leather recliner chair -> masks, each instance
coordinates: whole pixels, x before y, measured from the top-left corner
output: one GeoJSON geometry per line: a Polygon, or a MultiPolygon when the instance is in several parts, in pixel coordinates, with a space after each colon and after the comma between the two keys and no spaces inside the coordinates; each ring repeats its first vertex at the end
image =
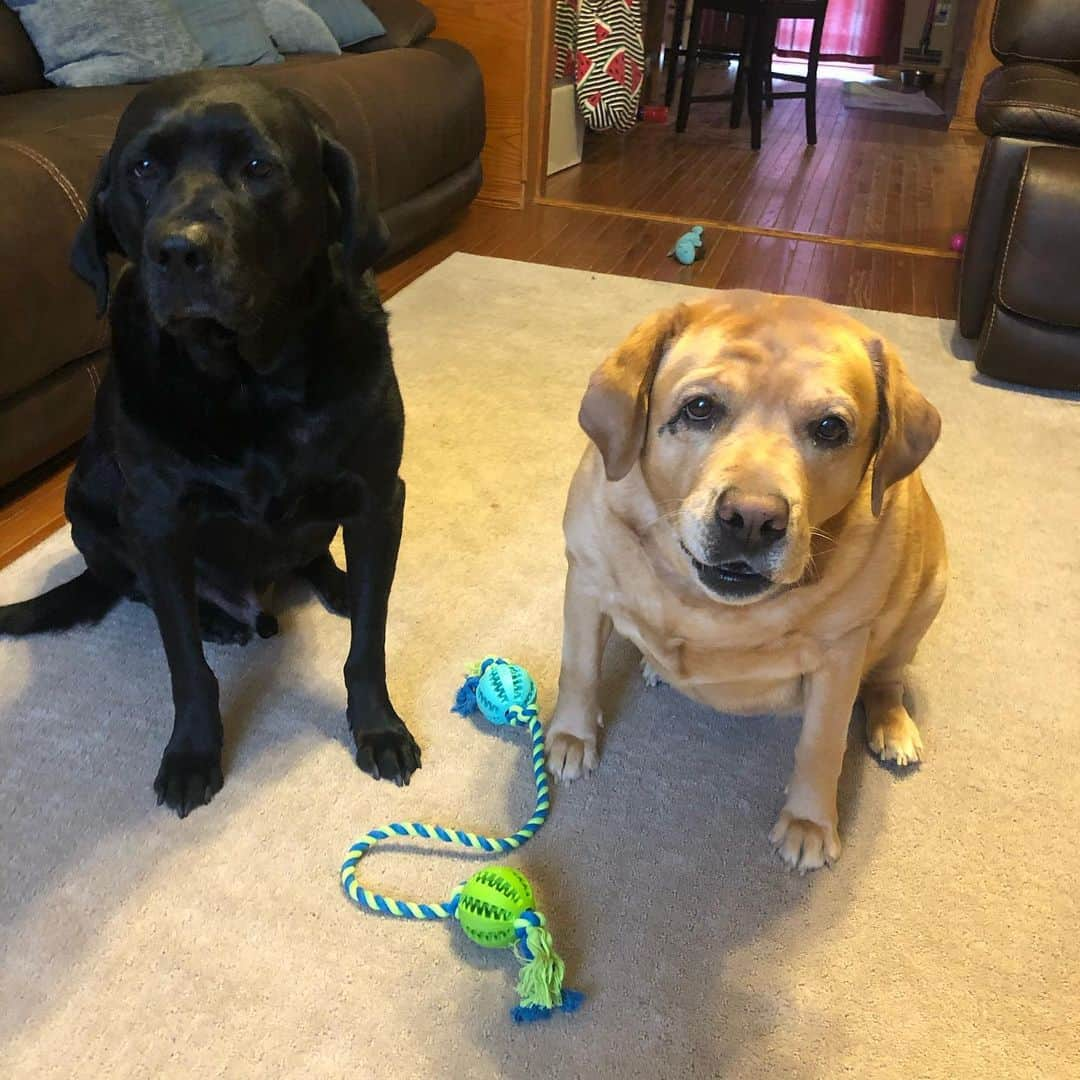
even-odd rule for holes
{"type": "Polygon", "coordinates": [[[1080,390],[1080,286],[1075,268],[1080,254],[1080,4],[1058,0],[998,0],[991,27],[991,48],[1002,64],[984,79],[975,120],[988,139],[976,182],[961,273],[958,319],[961,334],[980,339],[975,366],[992,377],[1044,388],[1080,390]]]}

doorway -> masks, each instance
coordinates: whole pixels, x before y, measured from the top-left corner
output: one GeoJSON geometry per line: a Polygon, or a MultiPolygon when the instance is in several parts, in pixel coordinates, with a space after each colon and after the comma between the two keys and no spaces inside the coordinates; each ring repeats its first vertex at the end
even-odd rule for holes
{"type": "MultiPolygon", "coordinates": [[[[674,130],[683,63],[671,43],[685,40],[694,0],[640,0],[646,59],[639,121],[628,131],[585,131],[580,160],[543,179],[542,200],[560,205],[604,208],[641,216],[744,229],[770,235],[828,239],[930,254],[948,252],[955,235],[964,229],[984,138],[950,125],[978,0],[895,0],[896,35],[889,54],[869,58],[829,55],[827,31],[818,75],[817,146],[806,144],[802,100],[778,99],[765,115],[761,150],[750,150],[747,119],[733,129],[729,102],[694,104],[684,133],[674,130]],[[665,103],[666,77],[675,65],[674,99],[665,103]],[[675,13],[682,10],[682,34],[676,34],[675,13]]],[[[706,59],[698,66],[694,95],[722,94],[732,89],[739,60],[706,59]]],[[[771,64],[774,72],[806,72],[797,29],[781,23],[771,64]]],[[[708,30],[710,51],[737,50],[741,35],[740,16],[717,16],[708,30]]],[[[859,0],[833,0],[838,15],[857,13],[859,0]]]]}

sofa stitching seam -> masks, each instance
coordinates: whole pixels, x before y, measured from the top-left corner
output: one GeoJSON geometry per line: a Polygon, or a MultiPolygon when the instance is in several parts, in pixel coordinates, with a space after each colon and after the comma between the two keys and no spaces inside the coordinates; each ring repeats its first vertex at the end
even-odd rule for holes
{"type": "Polygon", "coordinates": [[[72,184],[67,179],[56,164],[32,148],[22,143],[5,139],[0,141],[4,145],[8,145],[33,161],[49,175],[60,189],[76,212],[81,222],[87,217],[87,207],[72,184]]]}
{"type": "MultiPolygon", "coordinates": [[[[988,167],[989,153],[989,146],[987,146],[981,157],[973,192],[972,202],[969,214],[966,240],[970,240],[973,230],[976,205],[975,195],[981,190],[981,185],[988,167]]],[[[960,277],[962,283],[964,278],[964,269],[968,255],[968,245],[966,241],[961,257],[960,277]]]]}
{"type": "Polygon", "coordinates": [[[1006,106],[1015,107],[1020,106],[1039,111],[1053,112],[1075,117],[1080,117],[1080,110],[1072,108],[1016,99],[1008,99],[994,102],[991,104],[996,107],[1006,106]]]}
{"type": "Polygon", "coordinates": [[[1011,80],[1009,85],[1013,87],[1029,83],[1039,83],[1046,84],[1065,85],[1075,89],[1080,88],[1080,79],[1074,80],[1067,80],[1059,78],[1050,78],[1039,76],[1034,76],[1026,78],[1011,80]]]}
{"type": "Polygon", "coordinates": [[[1003,296],[1003,286],[1016,222],[1021,204],[1030,166],[1031,155],[1029,150],[1025,157],[1024,169],[1017,190],[1016,200],[1014,204],[1000,270],[995,290],[996,304],[1008,307],[1003,296]]]}

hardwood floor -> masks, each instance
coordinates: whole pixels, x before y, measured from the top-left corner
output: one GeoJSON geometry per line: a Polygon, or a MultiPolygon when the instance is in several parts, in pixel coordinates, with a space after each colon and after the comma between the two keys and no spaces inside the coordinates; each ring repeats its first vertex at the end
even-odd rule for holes
{"type": "MultiPolygon", "coordinates": [[[[583,163],[548,178],[543,196],[548,200],[675,216],[684,223],[725,224],[947,253],[951,236],[965,228],[983,141],[982,135],[948,132],[945,119],[847,109],[843,104],[843,79],[819,78],[817,147],[806,146],[802,101],[779,99],[765,120],[762,150],[749,149],[748,119],[737,130],[729,128],[729,103],[695,105],[684,134],[674,133],[674,108],[667,124],[641,123],[626,134],[587,134],[583,163]]],[[[700,70],[694,93],[722,92],[730,87],[731,73],[713,65],[700,70]]]]}
{"type": "MultiPolygon", "coordinates": [[[[839,304],[947,318],[954,317],[958,261],[949,254],[912,254],[834,242],[821,242],[726,229],[707,229],[700,261],[686,268],[666,255],[683,228],[676,217],[622,214],[608,207],[588,209],[535,204],[519,211],[475,204],[432,243],[379,275],[379,283],[385,299],[455,251],[715,288],[748,287],[813,296],[839,304]]],[[[0,495],[0,567],[10,562],[64,524],[63,498],[71,456],[43,468],[0,495]]]]}
{"type": "Polygon", "coordinates": [[[679,219],[650,215],[629,216],[607,207],[569,207],[535,204],[519,212],[474,206],[453,229],[429,246],[379,277],[384,290],[397,290],[455,251],[715,288],[748,287],[813,296],[838,304],[953,319],[959,260],[951,253],[915,254],[853,244],[775,236],[730,229],[706,229],[700,260],[685,267],[666,255],[685,226],[679,219]]]}

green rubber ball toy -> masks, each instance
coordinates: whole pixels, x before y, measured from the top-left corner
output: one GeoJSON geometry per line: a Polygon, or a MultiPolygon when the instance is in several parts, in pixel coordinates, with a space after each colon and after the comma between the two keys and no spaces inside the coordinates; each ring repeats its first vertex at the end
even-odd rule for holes
{"type": "Polygon", "coordinates": [[[495,948],[509,948],[515,942],[515,922],[525,911],[532,908],[534,899],[530,882],[518,871],[512,867],[494,866],[477,871],[465,884],[458,897],[456,917],[466,935],[480,946],[495,948]]]}

